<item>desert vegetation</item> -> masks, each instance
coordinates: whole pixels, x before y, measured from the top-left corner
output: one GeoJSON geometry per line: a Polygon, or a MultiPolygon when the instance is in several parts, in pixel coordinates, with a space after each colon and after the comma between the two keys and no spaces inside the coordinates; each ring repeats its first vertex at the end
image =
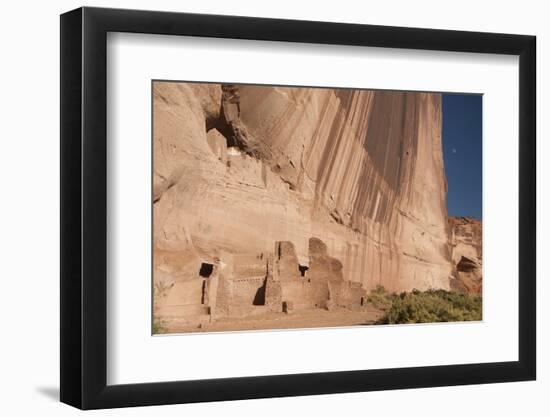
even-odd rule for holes
{"type": "Polygon", "coordinates": [[[464,321],[479,321],[482,317],[482,301],[481,296],[453,291],[435,290],[403,292],[399,294],[388,292],[383,286],[378,286],[369,294],[368,301],[376,308],[383,311],[382,317],[378,320],[376,324],[395,324],[418,323],[464,321]]]}
{"type": "MultiPolygon", "coordinates": [[[[153,306],[157,306],[161,299],[165,298],[168,292],[173,286],[173,284],[168,285],[163,282],[159,282],[154,284],[153,289],[153,306]]],[[[158,317],[157,314],[153,314],[152,333],[155,334],[161,334],[167,332],[165,321],[158,317]]]]}

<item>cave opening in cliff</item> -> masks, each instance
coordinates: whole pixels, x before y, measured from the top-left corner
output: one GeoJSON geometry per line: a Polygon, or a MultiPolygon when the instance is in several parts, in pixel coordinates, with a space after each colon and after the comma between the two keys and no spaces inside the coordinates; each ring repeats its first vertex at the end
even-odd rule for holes
{"type": "Polygon", "coordinates": [[[204,278],[209,278],[211,275],[213,271],[213,264],[207,263],[202,263],[199,271],[199,275],[204,278]]]}
{"type": "Polygon", "coordinates": [[[247,152],[248,150],[246,144],[246,132],[240,127],[238,119],[231,118],[226,115],[224,107],[222,106],[220,116],[213,127],[226,139],[226,147],[229,148],[233,147],[241,151],[247,152]]]}
{"type": "Polygon", "coordinates": [[[299,269],[301,276],[301,277],[305,277],[306,272],[309,268],[308,266],[300,265],[299,264],[299,269]]]}
{"type": "Polygon", "coordinates": [[[476,269],[477,267],[477,263],[471,259],[464,256],[463,255],[457,265],[457,271],[460,272],[470,272],[476,269]]]}

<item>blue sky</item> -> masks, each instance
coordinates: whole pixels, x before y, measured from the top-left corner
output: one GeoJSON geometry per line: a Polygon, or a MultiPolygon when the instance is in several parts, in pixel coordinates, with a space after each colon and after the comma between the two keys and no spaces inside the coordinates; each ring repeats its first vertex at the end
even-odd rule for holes
{"type": "Polygon", "coordinates": [[[442,94],[443,136],[443,147],[445,168],[448,184],[448,190],[447,199],[449,215],[456,216],[471,216],[482,220],[482,95],[446,94],[442,94]]]}

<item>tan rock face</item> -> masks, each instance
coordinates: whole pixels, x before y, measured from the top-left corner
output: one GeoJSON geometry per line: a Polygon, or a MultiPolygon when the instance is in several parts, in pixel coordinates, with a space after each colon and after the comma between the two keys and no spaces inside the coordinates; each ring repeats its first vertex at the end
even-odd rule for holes
{"type": "Polygon", "coordinates": [[[480,221],[469,217],[450,217],[449,222],[451,233],[451,241],[452,259],[454,266],[454,273],[451,282],[451,287],[456,290],[476,294],[482,294],[482,225],[480,221]]]}
{"type": "MultiPolygon", "coordinates": [[[[434,288],[449,289],[453,269],[446,205],[446,182],[443,165],[441,135],[441,98],[440,94],[310,88],[294,88],[155,82],[154,87],[153,139],[154,143],[153,194],[154,281],[171,283],[198,279],[201,263],[223,263],[223,253],[257,255],[273,253],[275,242],[282,242],[281,250],[288,250],[285,242],[290,242],[295,252],[292,268],[328,268],[344,280],[367,290],[380,284],[393,291],[434,288]],[[322,264],[310,265],[312,250],[323,254],[322,264]]],[[[267,288],[266,293],[278,295],[276,290],[267,288]]]]}

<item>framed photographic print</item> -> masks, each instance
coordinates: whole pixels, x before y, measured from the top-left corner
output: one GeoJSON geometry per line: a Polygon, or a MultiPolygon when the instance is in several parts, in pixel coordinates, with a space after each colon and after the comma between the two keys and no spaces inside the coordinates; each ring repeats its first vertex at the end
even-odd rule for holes
{"type": "Polygon", "coordinates": [[[82,8],[61,15],[61,401],[85,409],[533,380],[536,374],[535,259],[535,38],[531,36],[114,9],[82,8]]]}

